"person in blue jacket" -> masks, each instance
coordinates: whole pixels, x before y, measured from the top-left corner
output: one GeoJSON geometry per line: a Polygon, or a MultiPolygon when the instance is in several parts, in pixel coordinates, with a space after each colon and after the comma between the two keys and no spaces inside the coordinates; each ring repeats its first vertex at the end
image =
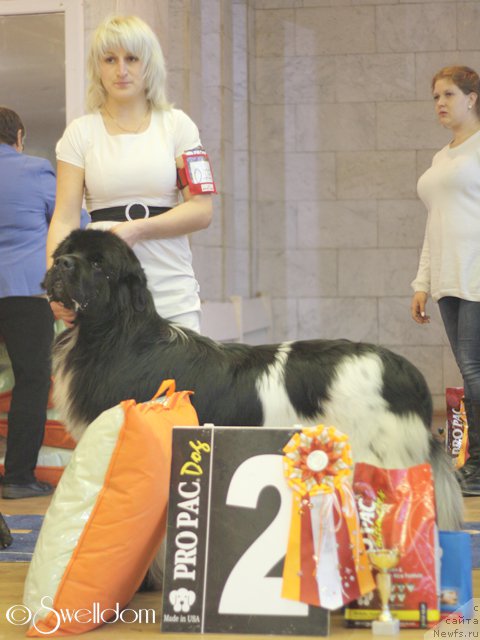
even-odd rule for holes
{"type": "Polygon", "coordinates": [[[52,485],[37,480],[34,473],[44,434],[51,372],[50,354],[54,333],[54,318],[41,286],[45,271],[46,237],[55,202],[56,177],[52,166],[48,160],[23,153],[25,128],[17,112],[0,105],[0,335],[5,344],[15,378],[8,420],[4,478],[1,487],[2,498],[11,499],[50,495],[53,491],[52,485]]]}

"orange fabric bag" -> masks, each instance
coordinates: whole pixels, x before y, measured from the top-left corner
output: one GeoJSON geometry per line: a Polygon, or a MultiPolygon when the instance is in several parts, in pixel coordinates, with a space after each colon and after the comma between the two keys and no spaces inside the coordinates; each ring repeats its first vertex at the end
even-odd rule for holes
{"type": "Polygon", "coordinates": [[[26,635],[35,637],[60,636],[83,633],[95,628],[122,610],[137,590],[160,545],[165,532],[171,458],[171,437],[173,426],[198,426],[198,417],[189,399],[190,391],[174,392],[175,382],[170,380],[163,383],[152,401],[138,404],[133,400],[127,400],[101,414],[89,427],[79,442],[57,488],[45,517],[26,580],[24,602],[32,615],[32,625],[26,635]],[[164,403],[155,399],[165,390],[168,394],[164,403]]]}

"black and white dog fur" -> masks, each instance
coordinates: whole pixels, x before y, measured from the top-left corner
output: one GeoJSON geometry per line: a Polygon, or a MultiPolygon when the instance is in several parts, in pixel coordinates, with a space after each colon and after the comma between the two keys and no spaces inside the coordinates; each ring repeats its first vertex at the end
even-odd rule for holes
{"type": "Polygon", "coordinates": [[[462,521],[462,497],[450,462],[431,432],[432,407],[431,396],[422,374],[407,360],[382,347],[343,340],[311,340],[261,346],[222,344],[170,323],[157,314],[140,264],[133,251],[113,233],[97,230],[73,231],[54,252],[54,264],[45,277],[44,285],[49,297],[77,311],[76,324],[57,338],[53,352],[54,402],[72,435],[78,439],[87,427],[102,411],[130,398],[139,402],[151,399],[163,379],[174,378],[178,390],[194,390],[192,400],[201,424],[290,427],[295,424],[310,425],[320,424],[333,425],[349,436],[355,462],[363,461],[386,468],[399,468],[430,462],[434,472],[438,522],[442,529],[458,529],[462,521]]]}

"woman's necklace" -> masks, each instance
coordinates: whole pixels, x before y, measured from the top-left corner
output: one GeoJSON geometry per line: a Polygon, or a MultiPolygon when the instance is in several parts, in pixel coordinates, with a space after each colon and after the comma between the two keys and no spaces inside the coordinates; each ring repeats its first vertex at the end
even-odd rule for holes
{"type": "Polygon", "coordinates": [[[126,128],[119,123],[113,116],[105,105],[103,105],[103,109],[116,126],[123,131],[129,133],[134,134],[138,133],[145,122],[151,110],[147,107],[146,113],[141,120],[137,128],[133,130],[126,128]]]}

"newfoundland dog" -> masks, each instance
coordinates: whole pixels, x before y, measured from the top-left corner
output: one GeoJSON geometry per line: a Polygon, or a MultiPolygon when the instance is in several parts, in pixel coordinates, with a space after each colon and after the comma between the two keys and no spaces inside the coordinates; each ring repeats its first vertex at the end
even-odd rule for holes
{"type": "Polygon", "coordinates": [[[100,413],[127,398],[142,402],[151,399],[163,379],[174,378],[178,390],[193,390],[192,400],[201,424],[289,427],[295,424],[314,425],[321,423],[335,426],[349,436],[354,460],[389,468],[400,468],[428,462],[433,466],[439,524],[441,528],[457,529],[462,521],[462,497],[452,466],[440,444],[433,439],[431,431],[432,405],[430,392],[421,373],[404,358],[382,347],[343,340],[313,340],[258,346],[231,343],[222,344],[165,320],[157,314],[142,268],[133,251],[114,233],[98,230],[75,230],[61,243],[54,253],[54,264],[46,274],[44,285],[50,299],[77,311],[75,326],[64,331],[57,339],[53,349],[54,402],[70,432],[76,439],[100,413]]]}

